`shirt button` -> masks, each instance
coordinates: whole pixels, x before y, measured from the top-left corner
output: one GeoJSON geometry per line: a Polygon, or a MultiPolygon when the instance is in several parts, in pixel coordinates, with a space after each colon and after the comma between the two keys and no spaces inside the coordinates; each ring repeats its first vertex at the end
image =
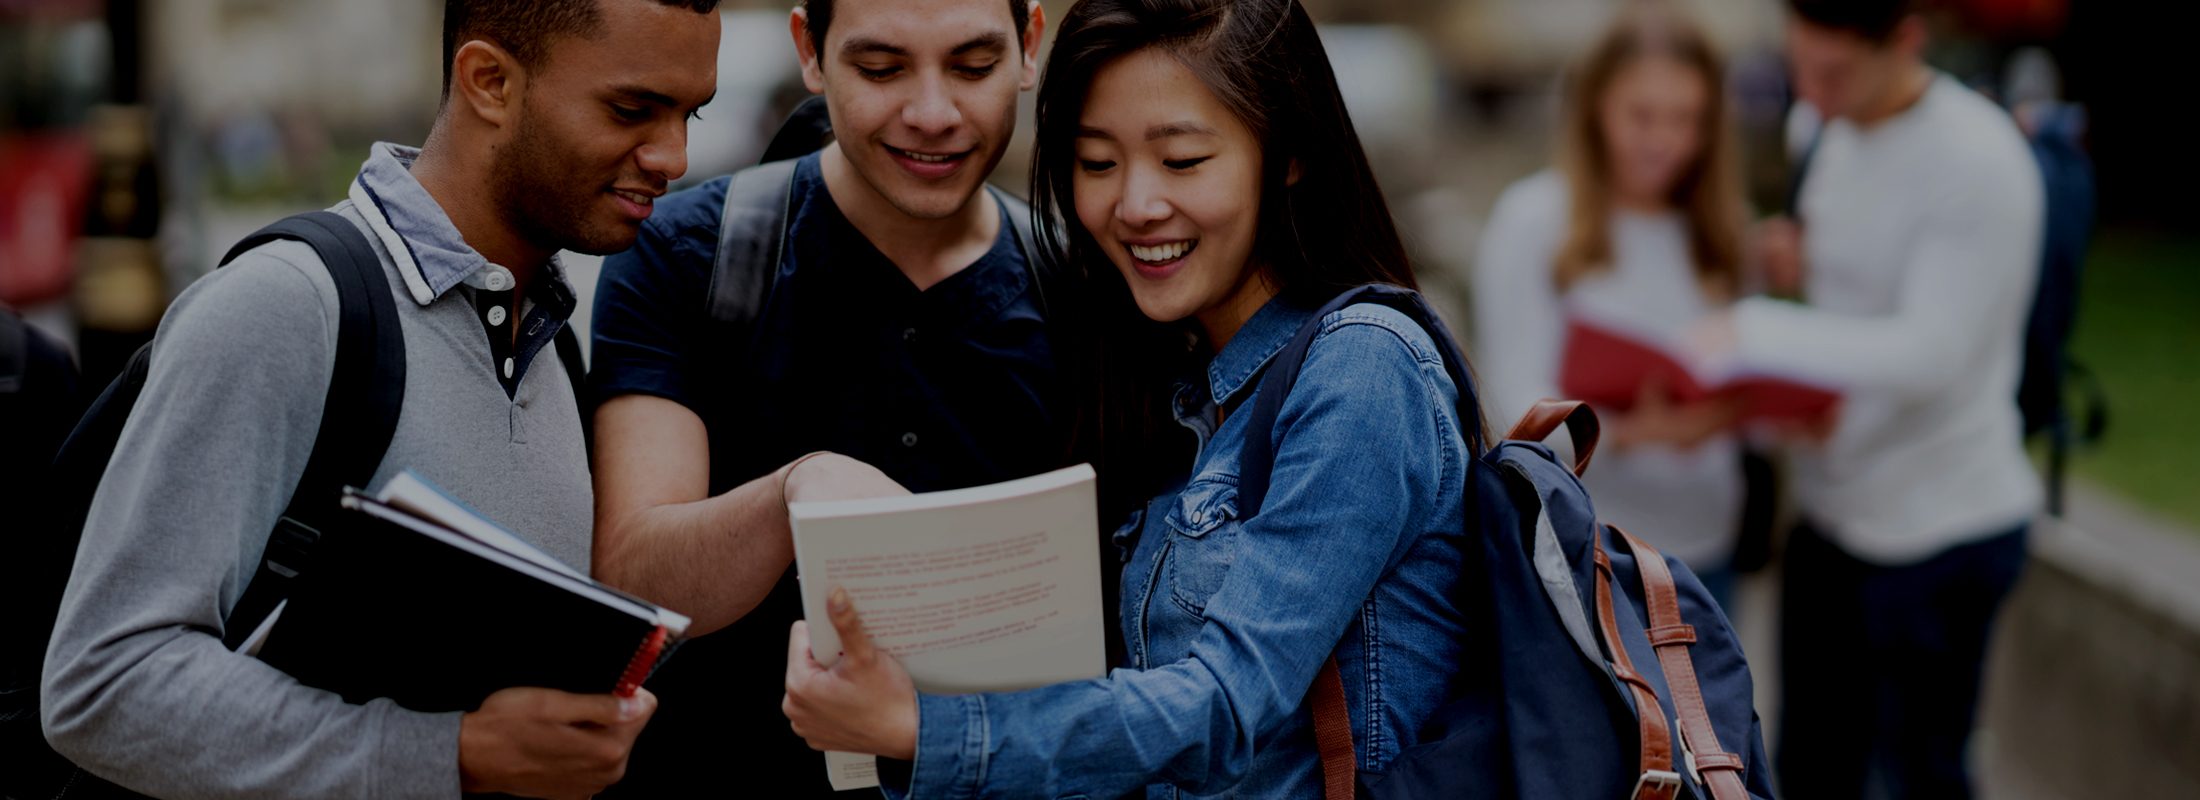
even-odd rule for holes
{"type": "Polygon", "coordinates": [[[913,342],[917,336],[917,329],[913,327],[904,329],[902,336],[905,342],[913,342]]]}
{"type": "Polygon", "coordinates": [[[515,364],[513,358],[507,357],[503,362],[502,368],[504,378],[509,379],[513,377],[515,369],[515,364]]]}
{"type": "Polygon", "coordinates": [[[905,447],[912,447],[916,446],[918,439],[917,435],[913,432],[909,432],[902,435],[899,442],[905,447]]]}
{"type": "Polygon", "coordinates": [[[510,287],[510,278],[502,272],[492,272],[484,278],[485,287],[492,291],[504,291],[510,287]]]}
{"type": "Polygon", "coordinates": [[[486,315],[487,323],[491,326],[499,326],[503,324],[508,317],[508,313],[503,306],[499,305],[490,308],[486,315]]]}

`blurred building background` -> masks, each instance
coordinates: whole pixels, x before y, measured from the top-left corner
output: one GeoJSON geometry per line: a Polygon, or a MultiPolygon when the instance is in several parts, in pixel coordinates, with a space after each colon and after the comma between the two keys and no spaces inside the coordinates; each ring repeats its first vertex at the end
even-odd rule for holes
{"type": "MultiPolygon", "coordinates": [[[[2200,796],[2200,477],[2200,314],[2200,168],[2177,113],[2194,37],[2161,4],[2070,0],[1950,0],[1936,16],[1935,64],[1996,96],[2013,61],[2055,64],[2062,95],[2087,109],[2104,225],[2087,266],[2074,352],[2099,375],[2114,413],[2108,438],[2078,455],[2067,521],[2039,538],[2040,559],[2017,595],[1999,641],[1983,743],[1993,797],[2200,796]]],[[[167,302],[245,233],[285,214],[336,202],[373,141],[420,142],[440,93],[440,0],[0,0],[0,300],[76,347],[90,384],[97,386],[150,334],[167,302]]],[[[1470,263],[1482,221],[1502,187],[1545,166],[1552,153],[1559,71],[1599,33],[1618,0],[1304,0],[1324,34],[1353,113],[1431,294],[1465,332],[1470,263]]],[[[691,131],[690,184],[752,162],[783,112],[803,96],[786,33],[787,0],[727,3],[718,98],[691,131]]],[[[1776,209],[1787,182],[1783,120],[1790,104],[1780,52],[1785,11],[1780,0],[1694,0],[1730,58],[1753,200],[1776,209]]],[[[1771,576],[1744,587],[1760,680],[1773,680],[1771,576]]],[[[1023,192],[1029,133],[1020,133],[995,182],[1023,192]]],[[[584,342],[595,259],[573,258],[584,342]]],[[[1047,0],[1057,19],[1069,3],[1047,0]]]]}

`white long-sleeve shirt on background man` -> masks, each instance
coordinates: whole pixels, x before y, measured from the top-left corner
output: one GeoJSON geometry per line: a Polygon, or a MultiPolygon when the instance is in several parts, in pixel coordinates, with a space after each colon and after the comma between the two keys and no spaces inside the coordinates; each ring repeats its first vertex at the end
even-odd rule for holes
{"type": "Polygon", "coordinates": [[[1795,452],[1791,485],[1803,513],[1837,543],[1859,557],[1886,564],[1909,563],[2027,522],[2039,507],[2041,490],[2022,446],[2021,420],[2015,401],[2026,318],[2035,284],[2044,213],[2043,183],[2030,151],[2010,118],[1991,102],[1945,76],[1939,76],[1913,107],[1866,130],[1837,119],[1822,132],[1800,197],[1808,307],[1761,298],[1744,301],[1734,311],[1738,363],[1841,387],[1845,398],[1831,439],[1795,452]]]}
{"type": "MultiPolygon", "coordinates": [[[[1474,273],[1475,353],[1486,412],[1497,425],[1508,425],[1539,399],[1563,396],[1558,385],[1567,319],[1574,318],[1655,341],[1671,341],[1713,309],[1695,274],[1685,221],[1680,214],[1614,213],[1611,225],[1613,266],[1575,281],[1562,295],[1553,281],[1555,259],[1568,226],[1569,194],[1562,175],[1548,170],[1514,184],[1501,197],[1480,243],[1474,273]]],[[[1744,489],[1739,460],[1739,439],[1725,433],[1689,450],[1664,445],[1600,450],[1584,480],[1601,518],[1642,537],[1700,570],[1726,565],[1737,539],[1744,489]]]]}

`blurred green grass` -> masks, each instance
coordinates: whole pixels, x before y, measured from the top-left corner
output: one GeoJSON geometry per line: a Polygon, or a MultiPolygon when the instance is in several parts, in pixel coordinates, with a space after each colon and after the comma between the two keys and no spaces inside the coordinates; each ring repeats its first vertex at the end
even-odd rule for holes
{"type": "Polygon", "coordinates": [[[2200,533],[2200,236],[2105,230],[2095,243],[2083,276],[2079,313],[2071,345],[2072,356],[2097,373],[2106,395],[2111,418],[2103,441],[2072,456],[2073,473],[2127,497],[2200,533]]]}

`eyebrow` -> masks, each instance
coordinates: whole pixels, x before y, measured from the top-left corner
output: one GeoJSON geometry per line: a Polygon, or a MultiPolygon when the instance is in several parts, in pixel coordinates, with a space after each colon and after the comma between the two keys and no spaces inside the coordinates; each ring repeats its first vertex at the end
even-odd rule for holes
{"type": "MultiPolygon", "coordinates": [[[[619,86],[612,89],[613,93],[634,101],[670,108],[678,108],[683,105],[675,98],[647,88],[636,86],[619,86]]],[[[701,103],[695,104],[698,108],[706,106],[715,99],[715,92],[701,103]]]]}
{"type": "MultiPolygon", "coordinates": [[[[840,49],[844,56],[853,56],[874,54],[906,57],[911,54],[906,48],[878,39],[862,36],[847,39],[840,49]]],[[[982,50],[1002,51],[1007,49],[1008,39],[1005,34],[996,31],[986,33],[959,44],[950,51],[950,55],[959,56],[982,50]]]]}
{"type": "MultiPolygon", "coordinates": [[[[1173,137],[1202,135],[1211,136],[1219,135],[1214,129],[1187,120],[1148,127],[1143,138],[1149,142],[1173,137]]],[[[1107,131],[1089,126],[1080,126],[1076,138],[1095,138],[1114,141],[1116,137],[1107,131]]]]}
{"type": "Polygon", "coordinates": [[[958,56],[981,50],[1001,51],[1007,49],[1007,37],[1001,33],[997,31],[983,34],[957,46],[950,51],[951,55],[958,56]]]}
{"type": "Polygon", "coordinates": [[[858,36],[847,40],[843,44],[841,51],[844,55],[854,55],[877,54],[899,56],[907,56],[908,52],[905,48],[872,38],[858,36]]]}

